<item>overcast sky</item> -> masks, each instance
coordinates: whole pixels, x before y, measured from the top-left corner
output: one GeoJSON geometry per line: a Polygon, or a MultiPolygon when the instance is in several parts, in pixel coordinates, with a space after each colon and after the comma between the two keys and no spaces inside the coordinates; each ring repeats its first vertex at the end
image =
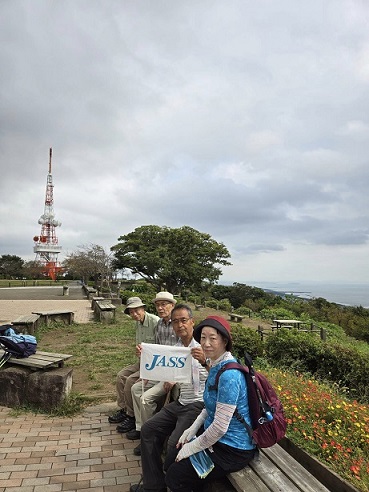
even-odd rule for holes
{"type": "Polygon", "coordinates": [[[369,2],[365,0],[257,0],[115,0],[0,0],[0,149],[1,153],[0,254],[16,254],[27,260],[33,259],[33,237],[40,234],[39,216],[43,213],[50,146],[53,150],[54,212],[63,225],[56,231],[65,255],[82,245],[97,244],[109,249],[120,237],[143,225],[190,226],[213,237],[229,249],[233,266],[223,268],[222,281],[254,282],[316,281],[346,283],[366,283],[369,277],[369,2]]]}

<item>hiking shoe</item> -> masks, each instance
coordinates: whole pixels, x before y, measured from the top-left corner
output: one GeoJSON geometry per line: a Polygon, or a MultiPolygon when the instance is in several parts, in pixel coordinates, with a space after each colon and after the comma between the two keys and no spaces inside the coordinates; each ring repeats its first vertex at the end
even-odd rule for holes
{"type": "Polygon", "coordinates": [[[142,484],[133,484],[135,485],[131,485],[129,490],[131,491],[129,492],[144,492],[144,489],[142,484]]]}
{"type": "Polygon", "coordinates": [[[124,421],[127,417],[127,416],[126,412],[122,409],[121,409],[117,411],[117,412],[110,416],[108,418],[109,423],[119,423],[124,421]]]}
{"type": "Polygon", "coordinates": [[[131,440],[135,440],[140,439],[140,431],[138,431],[135,429],[133,429],[126,433],[126,435],[127,439],[131,440]]]}
{"type": "Polygon", "coordinates": [[[119,424],[116,428],[117,431],[121,433],[126,433],[134,429],[135,429],[135,419],[136,418],[127,416],[125,420],[119,424]]]}
{"type": "Polygon", "coordinates": [[[139,444],[138,446],[134,448],[133,452],[135,456],[141,456],[141,445],[139,444]]]}
{"type": "MultiPolygon", "coordinates": [[[[130,492],[145,492],[145,490],[142,484],[134,484],[130,486],[130,492]]],[[[161,488],[159,492],[167,492],[167,488],[163,488],[162,490],[161,488]]]]}

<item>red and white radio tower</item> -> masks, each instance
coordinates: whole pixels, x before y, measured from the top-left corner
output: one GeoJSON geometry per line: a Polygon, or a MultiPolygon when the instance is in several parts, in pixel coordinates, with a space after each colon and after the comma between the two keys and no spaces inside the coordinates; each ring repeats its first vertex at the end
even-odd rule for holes
{"type": "Polygon", "coordinates": [[[51,170],[52,148],[50,148],[49,161],[49,169],[47,177],[46,191],[44,212],[38,221],[41,226],[41,232],[40,236],[36,236],[32,239],[35,241],[34,250],[36,254],[35,261],[42,265],[44,274],[49,276],[51,279],[56,280],[57,275],[62,269],[58,263],[58,255],[62,249],[58,244],[58,240],[56,234],[56,227],[60,226],[61,222],[57,221],[54,217],[53,202],[53,187],[51,170]]]}

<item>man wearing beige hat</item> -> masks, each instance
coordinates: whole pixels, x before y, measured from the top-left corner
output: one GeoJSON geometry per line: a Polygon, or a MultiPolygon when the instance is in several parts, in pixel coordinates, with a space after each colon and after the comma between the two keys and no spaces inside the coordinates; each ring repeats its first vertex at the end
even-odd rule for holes
{"type": "Polygon", "coordinates": [[[111,415],[108,419],[110,423],[119,423],[118,427],[124,424],[125,428],[130,426],[132,430],[135,426],[135,422],[131,391],[133,384],[139,379],[140,367],[140,345],[142,342],[151,343],[155,343],[155,335],[158,322],[160,318],[153,314],[145,312],[145,305],[139,297],[130,297],[127,301],[124,313],[129,315],[136,323],[136,354],[138,358],[137,362],[122,369],[117,375],[116,385],[117,393],[117,402],[119,409],[115,414],[111,415]]]}
{"type": "MultiPolygon", "coordinates": [[[[126,437],[133,440],[140,438],[140,432],[142,424],[151,416],[164,400],[167,394],[174,385],[167,383],[164,390],[163,385],[158,385],[156,381],[139,381],[134,384],[131,389],[134,411],[136,422],[135,428],[127,432],[126,437]]],[[[168,292],[159,292],[153,301],[160,319],[157,326],[156,331],[155,343],[173,346],[177,344],[179,338],[175,333],[171,321],[171,314],[176,302],[172,294],[168,292]]],[[[134,450],[135,454],[139,454],[139,446],[134,450]]]]}

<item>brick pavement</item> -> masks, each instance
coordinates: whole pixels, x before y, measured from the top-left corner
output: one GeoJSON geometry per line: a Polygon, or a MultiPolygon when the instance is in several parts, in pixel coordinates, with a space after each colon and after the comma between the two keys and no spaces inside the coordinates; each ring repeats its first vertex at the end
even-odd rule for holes
{"type": "MultiPolygon", "coordinates": [[[[53,418],[43,415],[35,415],[28,413],[17,415],[10,408],[0,407],[0,492],[57,492],[61,491],[110,492],[128,492],[130,486],[141,479],[141,461],[132,453],[139,441],[130,441],[123,435],[116,432],[114,425],[108,423],[107,418],[116,408],[116,404],[110,402],[88,408],[80,415],[70,418],[53,418]]],[[[11,289],[11,294],[6,293],[4,289],[0,289],[0,324],[10,322],[18,316],[29,314],[34,310],[71,309],[75,314],[75,321],[79,323],[87,322],[92,319],[93,312],[87,299],[73,299],[57,298],[60,294],[36,288],[35,292],[26,289],[11,289]]],[[[219,481],[208,488],[213,492],[234,492],[234,488],[226,481],[219,481]]],[[[78,297],[75,290],[73,297],[78,297]]]]}
{"type": "MultiPolygon", "coordinates": [[[[116,409],[115,403],[105,403],[101,405],[88,408],[81,415],[71,418],[53,418],[43,415],[24,414],[16,415],[10,408],[0,407],[0,492],[56,492],[60,491],[127,492],[131,484],[138,482],[141,476],[140,459],[133,454],[133,450],[137,445],[138,441],[129,441],[125,436],[116,432],[114,425],[108,423],[107,416],[116,409]]],[[[29,314],[34,310],[71,309],[75,314],[75,321],[79,323],[89,322],[93,314],[88,299],[71,300],[63,298],[59,299],[44,290],[37,288],[38,300],[31,289],[11,289],[10,295],[3,290],[0,302],[0,323],[9,322],[21,315],[29,314]]]]}
{"type": "Polygon", "coordinates": [[[115,409],[115,404],[110,403],[88,408],[83,414],[72,418],[49,418],[42,415],[25,414],[12,417],[10,408],[0,407],[0,492],[37,492],[80,491],[101,492],[128,491],[131,484],[138,482],[141,476],[140,460],[132,452],[138,441],[129,441],[125,436],[116,432],[114,425],[108,423],[106,416],[115,409]]]}

